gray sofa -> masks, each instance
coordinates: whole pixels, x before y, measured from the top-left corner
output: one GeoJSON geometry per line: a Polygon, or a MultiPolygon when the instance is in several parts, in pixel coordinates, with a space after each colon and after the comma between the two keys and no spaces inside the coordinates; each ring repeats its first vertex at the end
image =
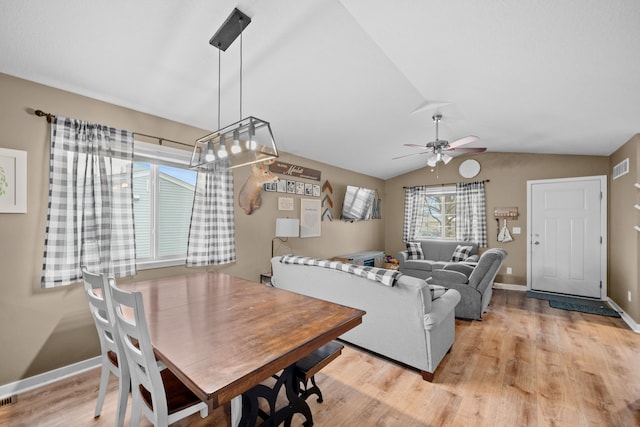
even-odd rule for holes
{"type": "Polygon", "coordinates": [[[454,251],[458,245],[465,246],[471,246],[471,257],[466,259],[465,262],[474,262],[478,261],[478,248],[476,243],[461,241],[425,239],[423,240],[417,240],[420,244],[425,259],[419,259],[409,260],[407,250],[398,252],[397,257],[399,264],[399,271],[407,275],[424,279],[428,279],[431,275],[432,271],[437,269],[441,269],[450,262],[454,251]]]}
{"type": "Polygon", "coordinates": [[[494,280],[507,255],[506,251],[500,248],[493,248],[483,252],[476,266],[463,263],[449,263],[442,269],[432,270],[432,277],[426,282],[457,290],[461,295],[461,302],[455,307],[455,317],[465,319],[472,319],[481,320],[483,314],[490,302],[492,294],[494,280]]]}
{"type": "MultiPolygon", "coordinates": [[[[455,290],[448,290],[441,296],[432,300],[429,286],[424,280],[402,274],[393,288],[375,281],[346,272],[324,267],[280,263],[281,257],[273,257],[272,262],[272,286],[367,311],[361,324],[340,337],[343,340],[420,370],[424,379],[431,382],[437,366],[453,345],[455,333],[455,306],[460,302],[460,293],[455,290]]],[[[295,315],[295,307],[292,307],[292,315],[295,315]]]]}

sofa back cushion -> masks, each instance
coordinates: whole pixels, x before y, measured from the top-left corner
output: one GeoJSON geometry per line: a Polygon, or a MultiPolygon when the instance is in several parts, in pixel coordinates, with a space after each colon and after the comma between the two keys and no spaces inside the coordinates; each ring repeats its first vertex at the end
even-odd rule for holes
{"type": "Polygon", "coordinates": [[[471,255],[477,254],[478,250],[477,243],[449,240],[430,240],[426,239],[420,241],[424,256],[424,259],[436,261],[443,261],[448,262],[450,261],[454,251],[458,245],[465,246],[472,246],[471,255]]]}

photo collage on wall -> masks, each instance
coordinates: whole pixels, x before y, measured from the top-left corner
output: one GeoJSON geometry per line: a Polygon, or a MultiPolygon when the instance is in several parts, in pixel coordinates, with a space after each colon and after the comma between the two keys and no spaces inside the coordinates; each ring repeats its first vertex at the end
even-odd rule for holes
{"type": "Polygon", "coordinates": [[[307,183],[299,181],[285,179],[281,179],[275,183],[264,183],[264,190],[268,192],[272,192],[285,193],[305,196],[310,197],[320,197],[320,185],[318,184],[307,183]]]}
{"type": "MultiPolygon", "coordinates": [[[[316,184],[290,179],[291,175],[286,177],[280,177],[279,181],[274,183],[264,183],[264,190],[268,192],[273,192],[284,193],[309,197],[321,197],[321,188],[320,184],[316,184]]],[[[270,170],[275,173],[292,175],[292,172],[297,172],[296,175],[307,178],[319,181],[321,172],[286,163],[278,162],[274,165],[270,165],[270,170]]]]}

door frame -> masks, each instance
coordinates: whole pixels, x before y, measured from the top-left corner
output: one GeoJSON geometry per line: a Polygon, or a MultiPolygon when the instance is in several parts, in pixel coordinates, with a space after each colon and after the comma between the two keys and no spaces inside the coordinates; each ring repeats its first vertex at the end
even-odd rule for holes
{"type": "Polygon", "coordinates": [[[607,210],[608,201],[607,188],[607,175],[599,175],[597,176],[590,176],[554,179],[530,180],[527,181],[527,278],[527,291],[532,291],[532,269],[531,260],[532,254],[531,250],[532,240],[532,233],[531,229],[532,225],[532,186],[538,184],[559,184],[565,182],[587,181],[600,180],[601,198],[600,208],[601,228],[601,235],[602,239],[600,257],[600,279],[602,283],[600,294],[600,300],[606,300],[608,295],[607,270],[608,245],[607,210]]]}

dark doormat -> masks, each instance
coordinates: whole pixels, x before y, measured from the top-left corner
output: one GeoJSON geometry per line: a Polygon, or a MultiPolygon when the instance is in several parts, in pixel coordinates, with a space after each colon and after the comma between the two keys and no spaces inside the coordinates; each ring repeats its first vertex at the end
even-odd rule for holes
{"type": "Polygon", "coordinates": [[[568,310],[619,318],[622,316],[619,313],[611,308],[605,301],[597,300],[591,300],[566,296],[533,291],[527,291],[527,296],[533,298],[549,300],[549,304],[552,308],[568,310]]]}
{"type": "Polygon", "coordinates": [[[561,309],[605,316],[620,318],[621,316],[618,312],[610,308],[606,302],[602,301],[581,301],[571,302],[555,300],[549,300],[549,304],[551,308],[561,309]]]}

